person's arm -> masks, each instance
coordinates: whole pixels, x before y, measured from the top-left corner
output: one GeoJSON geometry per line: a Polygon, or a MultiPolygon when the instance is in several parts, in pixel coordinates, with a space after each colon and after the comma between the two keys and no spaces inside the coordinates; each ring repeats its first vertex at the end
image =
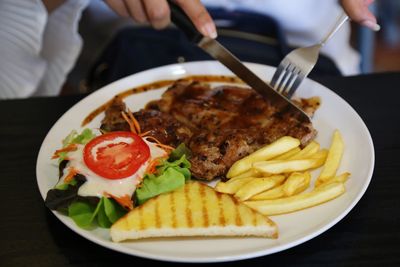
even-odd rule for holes
{"type": "Polygon", "coordinates": [[[0,99],[22,98],[34,96],[57,95],[69,72],[73,66],[79,54],[82,45],[82,41],[77,30],[81,12],[88,3],[88,0],[73,0],[69,1],[53,0],[0,0],[0,59],[0,99]]]}
{"type": "MultiPolygon", "coordinates": [[[[104,0],[115,12],[124,17],[130,17],[139,23],[150,23],[155,29],[161,29],[167,26],[170,22],[170,10],[166,0],[104,0]]],[[[197,28],[203,35],[215,38],[217,35],[216,27],[211,17],[202,3],[198,0],[174,0],[185,12],[193,22],[197,28]]]]}
{"type": "Polygon", "coordinates": [[[341,3],[345,11],[353,21],[354,21],[375,31],[379,31],[381,27],[377,23],[376,17],[369,11],[368,7],[372,2],[373,4],[374,0],[341,0],[341,3]]]}

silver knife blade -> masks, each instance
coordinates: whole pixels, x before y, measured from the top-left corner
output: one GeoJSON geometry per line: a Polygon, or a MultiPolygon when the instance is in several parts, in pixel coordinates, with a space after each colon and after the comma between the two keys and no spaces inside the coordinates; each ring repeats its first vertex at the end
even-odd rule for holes
{"type": "Polygon", "coordinates": [[[214,58],[223,64],[235,74],[243,81],[265,98],[279,108],[283,108],[287,107],[292,112],[296,113],[302,121],[310,122],[310,117],[288,99],[282,95],[277,92],[249,69],[237,58],[228,50],[221,44],[216,40],[208,37],[204,37],[196,44],[201,48],[209,54],[214,58]]]}

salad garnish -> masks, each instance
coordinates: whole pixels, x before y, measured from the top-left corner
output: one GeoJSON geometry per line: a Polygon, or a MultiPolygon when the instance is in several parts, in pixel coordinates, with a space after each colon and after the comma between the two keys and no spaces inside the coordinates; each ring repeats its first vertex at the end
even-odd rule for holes
{"type": "MultiPolygon", "coordinates": [[[[90,129],[85,129],[80,133],[74,130],[62,141],[62,148],[56,151],[52,158],[58,158],[60,180],[54,188],[48,191],[45,203],[50,209],[58,211],[68,216],[81,228],[90,229],[96,227],[108,228],[121,217],[136,206],[140,205],[149,199],[163,193],[171,191],[182,186],[191,178],[189,157],[191,153],[183,143],[176,148],[162,144],[156,139],[141,133],[139,126],[131,123],[137,133],[122,131],[104,133],[98,136],[90,129]],[[70,161],[81,159],[82,166],[96,175],[100,179],[118,182],[131,177],[136,184],[133,194],[122,195],[104,191],[101,195],[79,195],[79,188],[87,182],[87,177],[83,175],[79,168],[74,168],[70,161]],[[164,152],[164,156],[150,156],[149,144],[164,152]]],[[[130,121],[135,121],[134,117],[129,116],[130,121]]]]}

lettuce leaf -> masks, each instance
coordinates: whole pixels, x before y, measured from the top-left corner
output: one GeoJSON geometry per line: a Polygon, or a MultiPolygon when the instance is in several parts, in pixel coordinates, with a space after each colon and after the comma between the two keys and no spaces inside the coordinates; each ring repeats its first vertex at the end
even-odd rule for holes
{"type": "Polygon", "coordinates": [[[191,151],[186,146],[184,143],[182,143],[172,151],[169,156],[168,161],[172,162],[178,160],[184,155],[187,157],[185,158],[190,158],[191,156],[191,151]]]}
{"type": "Polygon", "coordinates": [[[74,202],[78,197],[78,190],[81,185],[86,182],[86,178],[83,175],[77,174],[70,183],[61,184],[52,189],[50,189],[47,193],[45,201],[45,205],[52,210],[57,210],[61,212],[66,212],[70,204],[74,202]]]}
{"type": "Polygon", "coordinates": [[[71,132],[62,142],[64,147],[70,144],[86,144],[96,136],[91,129],[85,128],[80,134],[75,130],[71,131],[71,132]]]}
{"type": "MultiPolygon", "coordinates": [[[[85,128],[80,134],[75,130],[71,131],[71,132],[68,136],[63,139],[62,144],[63,144],[62,148],[63,148],[71,144],[86,144],[96,136],[91,129],[85,128]]],[[[59,155],[59,162],[63,161],[66,157],[68,153],[69,152],[60,152],[59,155]]]]}
{"type": "Polygon", "coordinates": [[[111,224],[115,223],[118,219],[125,215],[125,214],[127,211],[121,206],[118,203],[111,199],[107,198],[103,198],[103,200],[104,210],[107,217],[111,224]]]}
{"type": "Polygon", "coordinates": [[[68,207],[68,213],[69,217],[71,217],[78,226],[82,228],[91,228],[94,215],[99,210],[95,207],[86,202],[80,201],[78,201],[73,203],[68,207]]]}
{"type": "Polygon", "coordinates": [[[141,187],[136,190],[136,194],[137,202],[140,205],[147,201],[147,200],[156,196],[162,193],[168,192],[180,187],[185,184],[185,176],[180,172],[173,168],[169,168],[164,171],[164,173],[158,176],[152,175],[146,176],[143,181],[141,187]]]}
{"type": "Polygon", "coordinates": [[[71,184],[73,186],[77,185],[77,183],[78,183],[76,179],[72,179],[71,181],[67,183],[63,183],[56,186],[55,189],[62,190],[67,190],[71,184]]]}
{"type": "Polygon", "coordinates": [[[90,203],[82,200],[71,203],[68,208],[68,216],[72,218],[77,225],[82,228],[89,229],[93,228],[96,224],[103,228],[108,228],[121,217],[126,214],[126,210],[113,200],[105,197],[102,197],[97,204],[98,205],[93,205],[90,203]]]}
{"type": "Polygon", "coordinates": [[[136,189],[136,203],[140,205],[147,201],[147,200],[160,194],[172,191],[184,185],[191,177],[191,173],[189,169],[191,167],[190,162],[186,159],[186,154],[182,154],[182,156],[177,160],[171,162],[168,160],[163,161],[161,164],[156,167],[157,170],[155,174],[145,175],[145,176],[140,187],[136,189]]]}
{"type": "Polygon", "coordinates": [[[166,161],[162,162],[162,164],[156,167],[158,175],[159,174],[163,174],[167,169],[172,168],[179,172],[181,172],[185,177],[185,179],[186,181],[190,179],[191,178],[191,174],[189,169],[191,166],[190,162],[186,159],[186,155],[185,154],[181,156],[181,158],[172,162],[166,161]]]}

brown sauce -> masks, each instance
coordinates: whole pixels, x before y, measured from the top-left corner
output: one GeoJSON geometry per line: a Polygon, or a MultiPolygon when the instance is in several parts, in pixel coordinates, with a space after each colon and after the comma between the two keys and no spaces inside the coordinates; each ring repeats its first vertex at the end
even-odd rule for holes
{"type": "MultiPolygon", "coordinates": [[[[178,80],[161,80],[151,83],[147,84],[137,87],[129,89],[120,93],[116,95],[111,99],[94,110],[87,116],[85,118],[82,122],[82,127],[89,123],[96,117],[104,111],[110,106],[114,98],[119,98],[123,99],[131,95],[149,91],[154,90],[160,89],[164,87],[169,86],[176,82],[178,80]]],[[[179,80],[195,81],[208,83],[209,82],[215,82],[243,84],[243,82],[238,78],[234,76],[216,75],[195,75],[189,76],[179,80]]]]}

